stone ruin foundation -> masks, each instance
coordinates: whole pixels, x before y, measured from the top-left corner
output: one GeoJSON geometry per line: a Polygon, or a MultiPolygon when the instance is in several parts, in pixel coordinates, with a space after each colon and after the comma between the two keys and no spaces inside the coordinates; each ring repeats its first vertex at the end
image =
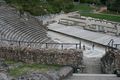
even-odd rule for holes
{"type": "Polygon", "coordinates": [[[101,68],[103,73],[106,73],[110,74],[115,73],[116,70],[120,69],[120,50],[110,50],[106,52],[106,53],[101,60],[101,68]]]}
{"type": "Polygon", "coordinates": [[[20,48],[4,47],[0,47],[0,58],[7,59],[5,60],[21,61],[23,62],[33,64],[31,63],[44,64],[52,64],[64,66],[70,66],[74,68],[77,68],[83,64],[82,61],[83,63],[83,52],[81,50],[71,49],[66,49],[62,50],[58,49],[34,49],[20,48]]]}

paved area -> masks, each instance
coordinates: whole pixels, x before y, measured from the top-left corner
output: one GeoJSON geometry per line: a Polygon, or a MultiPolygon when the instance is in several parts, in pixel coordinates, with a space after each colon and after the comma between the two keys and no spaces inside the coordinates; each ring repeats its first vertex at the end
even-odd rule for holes
{"type": "MultiPolygon", "coordinates": [[[[96,45],[95,46],[94,51],[92,48],[92,43],[91,42],[87,42],[83,40],[81,40],[82,49],[84,44],[86,48],[86,50],[84,50],[84,56],[87,57],[102,57],[105,53],[105,47],[104,46],[96,45]]],[[[48,33],[49,37],[50,37],[55,41],[59,42],[60,43],[79,43],[80,40],[72,37],[68,36],[58,33],[52,32],[53,31],[48,31],[48,33]]],[[[75,48],[75,46],[70,46],[70,48],[75,48]]]]}
{"type": "Polygon", "coordinates": [[[116,75],[110,74],[73,74],[73,76],[63,80],[120,80],[120,77],[116,77],[116,75]]]}
{"type": "Polygon", "coordinates": [[[115,43],[120,44],[120,37],[113,36],[101,33],[90,31],[81,29],[75,26],[65,26],[60,24],[54,23],[55,24],[51,24],[47,27],[51,30],[55,31],[71,36],[75,36],[75,37],[90,41],[100,44],[105,45],[107,45],[110,40],[113,39],[114,39],[115,42],[113,43],[117,44],[115,43]]]}
{"type": "MultiPolygon", "coordinates": [[[[102,47],[95,45],[95,47],[93,50],[91,44],[86,42],[81,41],[83,47],[83,43],[86,47],[87,48],[83,51],[84,59],[83,57],[84,61],[83,59],[84,63],[85,67],[86,66],[83,72],[86,73],[91,74],[89,73],[94,74],[92,73],[100,74],[101,72],[100,63],[100,59],[105,53],[104,47],[102,47]]],[[[74,43],[79,43],[79,39],[76,39],[68,36],[53,32],[49,31],[48,33],[51,38],[56,41],[61,43],[62,42],[67,43],[65,42],[74,43]]],[[[74,45],[73,47],[75,47],[74,45]]],[[[72,49],[72,46],[71,47],[72,49]]]]}
{"type": "MultiPolygon", "coordinates": [[[[100,59],[105,53],[104,51],[105,47],[101,46],[95,45],[95,49],[93,50],[91,46],[92,46],[93,43],[90,43],[93,42],[98,43],[98,44],[107,45],[110,40],[113,39],[115,40],[115,44],[120,44],[120,37],[113,36],[101,33],[85,30],[84,30],[79,26],[67,26],[56,23],[52,23],[54,24],[50,24],[48,27],[51,31],[48,32],[48,35],[54,40],[58,42],[66,42],[73,43],[77,42],[78,44],[79,40],[79,39],[83,39],[82,42],[82,46],[84,45],[86,46],[86,50],[83,51],[84,57],[84,63],[86,66],[84,72],[86,74],[72,74],[74,75],[69,77],[69,78],[63,80],[120,80],[120,78],[116,77],[116,75],[110,74],[101,74],[100,59]],[[71,37],[73,36],[77,38],[75,38],[71,37]],[[88,41],[83,41],[86,40],[88,41]],[[90,41],[91,41],[91,42],[87,42],[90,41]],[[56,33],[57,32],[59,33],[56,33]]],[[[58,17],[55,20],[57,21],[62,18],[66,18],[69,19],[66,15],[62,15],[58,17]]],[[[79,20],[76,19],[71,19],[77,21],[79,20]]]]}

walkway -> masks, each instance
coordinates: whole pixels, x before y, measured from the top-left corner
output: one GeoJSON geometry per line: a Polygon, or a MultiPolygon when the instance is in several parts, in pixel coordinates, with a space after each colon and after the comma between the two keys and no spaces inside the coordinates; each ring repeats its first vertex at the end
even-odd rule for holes
{"type": "Polygon", "coordinates": [[[84,72],[84,73],[91,74],[101,74],[102,73],[101,70],[101,66],[100,62],[102,61],[100,61],[101,57],[105,54],[103,51],[100,51],[95,48],[96,49],[87,49],[84,51],[83,52],[83,57],[84,55],[83,59],[85,67],[84,72]]]}
{"type": "Polygon", "coordinates": [[[118,77],[115,76],[117,75],[109,74],[72,74],[74,75],[68,78],[63,80],[120,80],[120,78],[118,77]]]}
{"type": "MultiPolygon", "coordinates": [[[[51,23],[48,27],[50,31],[48,33],[49,37],[50,37],[54,40],[58,42],[67,42],[72,43],[79,42],[79,40],[82,40],[82,47],[84,44],[86,48],[87,49],[83,51],[84,58],[83,59],[85,67],[84,72],[86,74],[73,74],[73,76],[71,76],[67,79],[64,80],[120,80],[120,78],[116,77],[116,75],[108,74],[101,74],[100,59],[105,53],[105,47],[103,46],[97,45],[99,44],[103,45],[107,45],[110,40],[113,39],[116,41],[114,42],[120,44],[120,38],[118,37],[112,36],[105,34],[94,32],[86,30],[80,29],[79,27],[81,26],[65,26],[60,24],[54,23],[52,25],[51,23]],[[93,51],[92,46],[93,43],[97,43],[95,44],[95,48],[93,51]]],[[[62,17],[66,17],[64,14],[62,17]]],[[[58,17],[57,19],[59,19],[58,17]]]]}
{"type": "Polygon", "coordinates": [[[76,37],[77,38],[82,39],[96,43],[103,45],[107,45],[110,40],[113,39],[114,39],[115,43],[116,45],[116,43],[119,44],[120,44],[120,37],[113,36],[105,34],[94,32],[86,30],[81,29],[75,26],[66,26],[59,24],[56,23],[52,24],[48,26],[49,30],[50,30],[60,33],[67,35],[76,37]]]}
{"type": "MultiPolygon", "coordinates": [[[[100,59],[105,53],[104,51],[104,47],[98,46],[95,45],[94,51],[92,48],[90,44],[86,42],[83,42],[82,40],[82,45],[84,44],[86,46],[86,50],[84,50],[84,65],[86,65],[86,67],[84,71],[84,74],[73,74],[73,76],[71,76],[66,79],[63,80],[120,80],[120,78],[116,77],[116,75],[110,74],[101,74],[100,59]]],[[[79,42],[79,39],[74,38],[69,36],[58,33],[57,33],[50,31],[48,33],[49,37],[50,37],[54,40],[58,42],[68,42],[70,43],[75,42],[79,42]]]]}

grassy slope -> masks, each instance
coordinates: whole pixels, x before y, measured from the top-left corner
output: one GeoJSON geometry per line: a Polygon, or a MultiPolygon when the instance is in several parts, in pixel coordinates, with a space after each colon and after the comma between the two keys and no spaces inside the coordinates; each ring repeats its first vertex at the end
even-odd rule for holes
{"type": "Polygon", "coordinates": [[[83,11],[92,11],[94,9],[87,4],[79,4],[81,5],[76,5],[74,6],[74,10],[83,11]]]}
{"type": "Polygon", "coordinates": [[[96,18],[103,19],[111,21],[120,22],[120,15],[111,14],[103,13],[95,13],[91,12],[95,9],[93,8],[87,4],[79,4],[81,5],[76,5],[74,10],[78,10],[82,16],[84,16],[96,18]]]}
{"type": "MultiPolygon", "coordinates": [[[[31,64],[21,63],[23,64],[15,68],[9,70],[9,74],[12,76],[17,77],[21,75],[26,74],[26,73],[35,71],[40,72],[46,72],[50,70],[57,70],[62,66],[56,65],[52,65],[38,64],[31,64]]],[[[9,61],[5,61],[5,63],[10,65],[18,63],[19,62],[9,61]]]]}
{"type": "Polygon", "coordinates": [[[118,15],[114,15],[108,14],[110,15],[106,14],[101,14],[93,13],[90,13],[86,14],[80,14],[83,16],[91,17],[96,18],[108,20],[118,22],[120,22],[120,16],[118,15]]]}

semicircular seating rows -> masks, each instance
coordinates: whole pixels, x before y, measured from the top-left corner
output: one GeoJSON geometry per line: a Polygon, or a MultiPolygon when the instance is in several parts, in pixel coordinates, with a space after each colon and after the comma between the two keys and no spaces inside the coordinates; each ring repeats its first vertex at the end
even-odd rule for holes
{"type": "Polygon", "coordinates": [[[39,47],[37,48],[44,47],[44,45],[39,44],[42,43],[48,43],[46,42],[52,43],[55,41],[51,40],[47,35],[47,31],[45,27],[34,17],[29,14],[25,13],[27,14],[22,15],[19,13],[18,12],[16,9],[6,5],[7,6],[0,6],[0,34],[1,44],[6,46],[12,44],[10,43],[15,44],[15,41],[20,41],[24,43],[23,45],[22,43],[21,45],[26,46],[29,44],[26,44],[24,42],[28,43],[35,42],[37,43],[31,44],[33,47],[39,47]],[[8,41],[3,41],[5,40],[10,40],[8,41]]]}

